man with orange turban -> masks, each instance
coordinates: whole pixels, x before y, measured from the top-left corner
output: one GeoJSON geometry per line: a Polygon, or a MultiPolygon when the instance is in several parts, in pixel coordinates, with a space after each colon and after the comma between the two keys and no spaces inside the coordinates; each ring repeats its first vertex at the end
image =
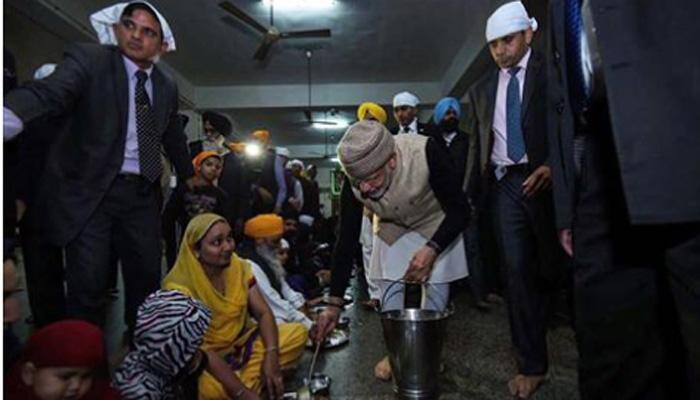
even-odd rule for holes
{"type": "Polygon", "coordinates": [[[262,292],[278,323],[291,322],[298,322],[303,324],[307,329],[311,329],[313,322],[305,313],[307,309],[304,296],[290,287],[286,281],[286,272],[279,257],[280,244],[284,230],[284,223],[282,217],[274,214],[263,214],[246,221],[244,231],[246,238],[237,248],[237,252],[241,257],[249,259],[260,291],[262,292]]]}

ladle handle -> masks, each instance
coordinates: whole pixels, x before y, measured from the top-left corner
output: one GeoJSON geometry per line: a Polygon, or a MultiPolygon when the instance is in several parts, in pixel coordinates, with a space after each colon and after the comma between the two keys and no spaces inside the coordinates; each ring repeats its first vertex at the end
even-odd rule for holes
{"type": "Polygon", "coordinates": [[[312,359],[308,374],[308,381],[310,382],[313,375],[313,373],[318,354],[320,350],[321,346],[324,341],[320,339],[316,344],[315,350],[312,359]]]}

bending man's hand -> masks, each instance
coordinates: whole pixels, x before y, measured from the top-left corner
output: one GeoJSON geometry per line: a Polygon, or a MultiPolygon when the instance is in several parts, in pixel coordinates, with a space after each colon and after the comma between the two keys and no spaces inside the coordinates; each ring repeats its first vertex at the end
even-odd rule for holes
{"type": "Polygon", "coordinates": [[[531,197],[539,192],[543,190],[549,189],[551,186],[551,170],[549,166],[542,165],[535,170],[524,182],[522,185],[523,187],[523,193],[527,198],[531,197]]]}
{"type": "Polygon", "coordinates": [[[403,279],[408,283],[422,283],[427,282],[431,274],[433,265],[438,255],[436,251],[431,247],[425,245],[415,253],[410,262],[406,273],[403,279]]]}

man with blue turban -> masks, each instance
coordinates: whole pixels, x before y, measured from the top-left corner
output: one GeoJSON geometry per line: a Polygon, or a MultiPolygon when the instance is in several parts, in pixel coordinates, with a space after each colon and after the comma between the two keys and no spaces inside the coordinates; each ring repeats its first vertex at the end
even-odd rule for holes
{"type": "MultiPolygon", "coordinates": [[[[433,122],[436,126],[435,137],[440,144],[445,146],[455,168],[455,173],[470,204],[476,204],[471,198],[472,193],[467,190],[467,185],[475,178],[467,179],[468,169],[470,143],[468,134],[458,127],[461,114],[461,107],[458,100],[453,97],[445,97],[436,104],[433,115],[433,122]]],[[[469,279],[469,286],[475,301],[476,307],[481,310],[487,310],[491,307],[485,299],[489,298],[479,248],[478,224],[474,222],[468,225],[464,233],[466,256],[471,273],[469,279]]],[[[476,221],[476,211],[471,207],[471,218],[476,221]]]]}
{"type": "Polygon", "coordinates": [[[447,148],[455,165],[459,180],[464,185],[464,181],[469,147],[469,140],[467,134],[459,129],[459,120],[461,116],[461,107],[457,99],[450,97],[445,97],[436,104],[433,115],[433,121],[436,127],[436,139],[447,148]]]}

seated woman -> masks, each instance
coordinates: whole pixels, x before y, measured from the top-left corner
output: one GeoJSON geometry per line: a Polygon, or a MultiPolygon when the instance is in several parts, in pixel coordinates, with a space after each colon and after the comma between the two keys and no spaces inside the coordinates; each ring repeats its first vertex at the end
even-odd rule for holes
{"type": "Polygon", "coordinates": [[[133,342],[133,349],[114,373],[113,385],[120,393],[123,399],[134,400],[148,399],[153,400],[162,399],[181,400],[197,398],[198,379],[203,369],[212,367],[208,362],[208,355],[200,350],[204,335],[209,326],[211,315],[210,311],[198,301],[177,291],[159,290],[150,296],[139,306],[133,342]]]}
{"type": "Polygon", "coordinates": [[[5,398],[16,400],[34,400],[79,399],[89,400],[96,399],[119,399],[116,391],[109,387],[109,382],[106,378],[106,358],[102,331],[98,327],[87,322],[76,320],[65,320],[50,324],[36,331],[29,340],[19,359],[12,368],[9,376],[5,382],[5,398]],[[100,374],[105,378],[100,380],[100,374]]]}
{"type": "Polygon", "coordinates": [[[220,356],[235,373],[227,377],[205,371],[199,381],[199,399],[256,399],[264,384],[268,392],[275,398],[281,397],[284,389],[281,368],[291,368],[301,356],[309,332],[303,325],[296,323],[276,325],[274,316],[258,289],[249,263],[244,261],[234,253],[235,245],[231,235],[231,229],[225,218],[214,214],[202,214],[192,219],[187,227],[175,266],[165,278],[162,285],[164,289],[179,291],[203,303],[212,313],[212,319],[206,332],[201,349],[206,352],[220,356]]]}

